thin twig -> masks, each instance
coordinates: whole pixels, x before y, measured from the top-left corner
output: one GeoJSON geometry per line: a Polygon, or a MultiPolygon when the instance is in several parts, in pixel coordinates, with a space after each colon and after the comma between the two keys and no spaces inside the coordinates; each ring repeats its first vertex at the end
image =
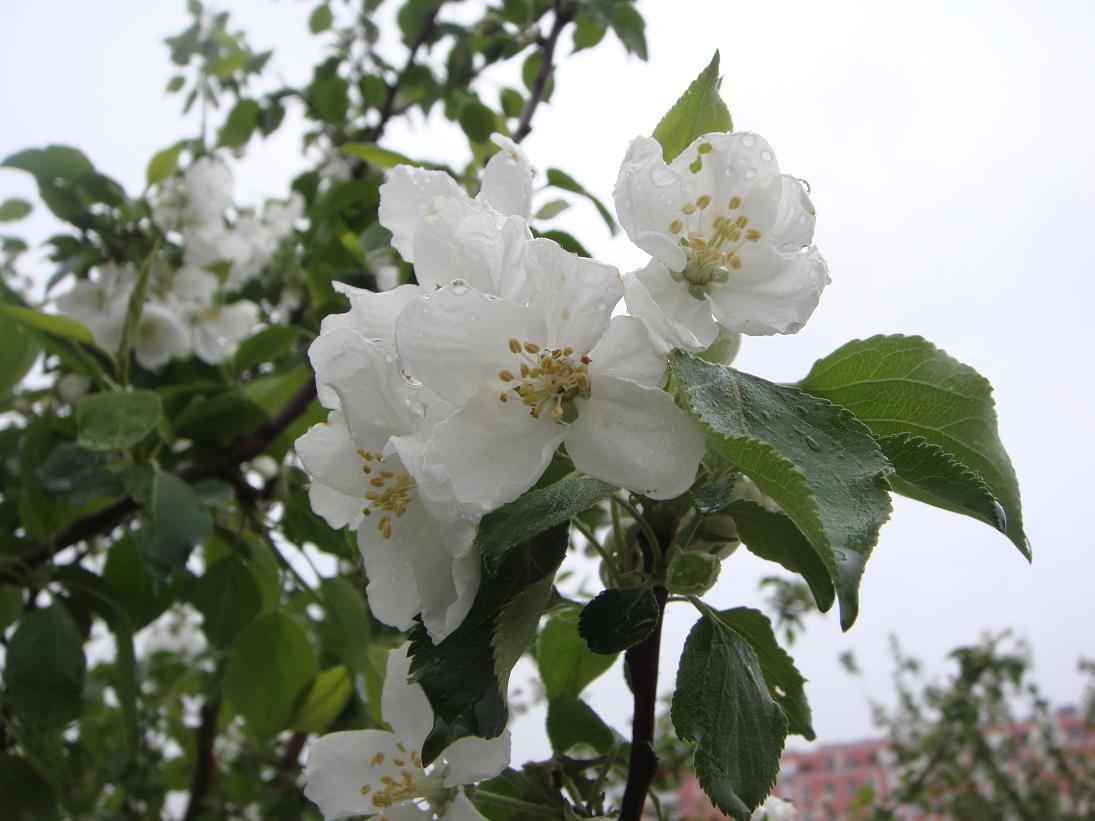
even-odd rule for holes
{"type": "Polygon", "coordinates": [[[513,136],[514,141],[520,143],[531,131],[533,117],[544,96],[548,84],[554,71],[554,53],[561,32],[572,19],[573,13],[564,8],[564,0],[554,0],[553,6],[554,16],[554,23],[548,37],[540,43],[541,63],[530,93],[513,136]]]}

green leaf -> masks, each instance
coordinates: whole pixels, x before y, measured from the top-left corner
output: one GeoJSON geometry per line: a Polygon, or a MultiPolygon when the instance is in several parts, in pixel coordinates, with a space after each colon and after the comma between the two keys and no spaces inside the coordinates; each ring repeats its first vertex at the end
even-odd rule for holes
{"type": "Polygon", "coordinates": [[[244,67],[249,59],[248,52],[241,50],[235,50],[224,56],[208,61],[204,68],[206,74],[221,79],[227,78],[244,67]]]}
{"type": "Polygon", "coordinates": [[[400,8],[397,15],[397,22],[400,28],[404,45],[409,46],[416,42],[441,4],[442,0],[408,0],[400,8]]]}
{"type": "Polygon", "coordinates": [[[723,512],[735,520],[742,543],[753,553],[761,558],[778,563],[787,569],[802,576],[808,585],[820,611],[827,612],[835,600],[835,587],[827,567],[817,552],[793,521],[783,514],[769,510],[754,502],[739,500],[726,507],[723,512]]]}
{"type": "Polygon", "coordinates": [[[203,617],[203,629],[212,644],[217,647],[228,646],[259,613],[261,606],[261,595],[253,574],[244,564],[234,557],[226,557],[212,564],[198,581],[192,593],[192,602],[203,617]]]}
{"type": "Polygon", "coordinates": [[[1029,560],[1031,548],[1023,528],[1020,494],[1015,472],[999,437],[990,383],[972,368],[961,363],[919,336],[892,335],[852,341],[818,362],[801,384],[804,390],[849,408],[880,440],[905,434],[919,438],[942,453],[907,440],[891,439],[882,446],[894,454],[897,477],[891,482],[897,492],[942,508],[970,515],[998,528],[1000,520],[991,502],[959,468],[976,473],[1005,511],[1007,536],[1029,560]]]}
{"type": "Polygon", "coordinates": [[[718,556],[695,550],[675,550],[670,559],[666,572],[666,586],[670,593],[681,595],[701,595],[714,586],[718,579],[721,569],[721,561],[718,556]]]}
{"type": "Polygon", "coordinates": [[[186,79],[183,75],[175,75],[170,80],[165,89],[167,93],[175,93],[179,91],[184,87],[186,79]]]}
{"type": "Polygon", "coordinates": [[[248,142],[256,126],[260,110],[259,104],[254,100],[245,98],[238,101],[230,112],[226,121],[219,134],[219,143],[223,146],[233,148],[241,147],[248,142]]]}
{"type": "Polygon", "coordinates": [[[789,722],[781,708],[772,698],[756,655],[750,643],[713,614],[705,611],[690,632],[681,657],[671,711],[673,724],[679,737],[695,744],[695,771],[702,787],[719,809],[741,821],[749,819],[751,812],[765,800],[775,782],[789,722]]]}
{"type": "Polygon", "coordinates": [[[575,52],[596,46],[604,38],[608,28],[603,24],[579,14],[575,22],[575,29],[573,33],[573,51],[575,52]]]}
{"type": "Polygon", "coordinates": [[[719,52],[716,51],[710,62],[657,125],[652,136],[661,144],[666,162],[670,162],[683,152],[698,136],[714,132],[729,132],[733,128],[731,115],[719,94],[719,52]]]}
{"type": "Polygon", "coordinates": [[[317,80],[309,87],[309,98],[316,111],[324,122],[340,125],[345,121],[349,106],[349,86],[346,80],[338,76],[332,76],[317,80]]]}
{"type": "Polygon", "coordinates": [[[126,534],[114,542],[109,549],[102,577],[113,590],[118,601],[127,611],[134,629],[140,629],[162,614],[177,597],[179,590],[179,584],[164,585],[150,575],[141,560],[137,543],[132,537],[126,534]]]}
{"type": "Polygon", "coordinates": [[[628,2],[617,2],[611,8],[610,12],[612,29],[628,52],[634,54],[644,61],[648,59],[648,54],[645,36],[645,21],[635,7],[628,2]]]}
{"type": "Polygon", "coordinates": [[[4,808],[5,818],[9,821],[49,821],[58,817],[57,797],[48,782],[24,759],[4,753],[0,755],[0,807],[4,808]]]}
{"type": "Polygon", "coordinates": [[[53,336],[74,340],[89,345],[94,345],[92,333],[85,325],[69,317],[59,315],[43,313],[27,307],[7,304],[0,304],[0,313],[7,316],[25,327],[43,331],[53,336]]]}
{"type": "Polygon", "coordinates": [[[14,585],[2,584],[0,588],[0,633],[2,633],[19,618],[23,610],[22,589],[14,585]]]}
{"type": "Polygon", "coordinates": [[[804,690],[805,680],[790,657],[779,645],[768,618],[762,612],[749,608],[739,607],[715,613],[721,621],[749,643],[756,655],[770,694],[788,718],[789,732],[801,735],[811,741],[815,738],[811,720],[811,714],[804,690]]]}
{"type": "Polygon", "coordinates": [[[32,204],[25,200],[17,198],[10,198],[0,203],[0,222],[5,222],[21,220],[32,212],[32,204]]]}
{"type": "Polygon", "coordinates": [[[291,725],[293,729],[301,732],[320,733],[327,729],[343,710],[352,693],[352,683],[345,666],[340,665],[321,671],[314,679],[306,697],[300,704],[292,719],[291,725]]]}
{"type": "Polygon", "coordinates": [[[163,575],[168,575],[182,569],[195,545],[202,543],[212,534],[212,519],[200,498],[184,481],[173,474],[156,470],[147,491],[137,493],[138,499],[144,506],[148,518],[136,535],[142,558],[151,569],[163,575]]]}
{"type": "Polygon", "coordinates": [[[369,669],[370,623],[363,593],[344,578],[338,577],[320,580],[320,594],[324,602],[325,618],[319,625],[319,630],[324,646],[341,659],[351,671],[362,673],[369,669]]]}
{"type": "Polygon", "coordinates": [[[137,444],[158,425],[161,412],[161,401],[159,395],[150,390],[132,390],[89,394],[83,397],[77,406],[78,444],[87,450],[96,451],[122,450],[137,444]]]}
{"type": "Polygon", "coordinates": [[[516,118],[520,116],[523,111],[524,105],[524,97],[516,90],[508,87],[502,89],[500,93],[500,101],[503,112],[508,118],[516,118]]]}
{"type": "Polygon", "coordinates": [[[286,354],[300,336],[299,327],[283,325],[274,325],[259,332],[241,342],[234,358],[235,369],[240,372],[264,363],[275,362],[286,354]]]}
{"type": "Polygon", "coordinates": [[[314,34],[318,34],[330,28],[333,21],[333,15],[330,6],[326,3],[322,3],[314,9],[309,18],[308,25],[310,31],[314,34]]]}
{"type": "Polygon", "coordinates": [[[66,146],[50,145],[43,149],[26,149],[8,157],[2,162],[3,166],[27,171],[40,181],[57,179],[70,180],[79,175],[94,172],[94,167],[88,158],[78,149],[66,146]]]}
{"type": "Polygon", "coordinates": [[[31,611],[23,616],[7,648],[4,675],[8,698],[15,714],[24,725],[44,730],[57,730],[80,715],[82,704],[82,695],[86,664],[81,635],[64,605],[56,601],[48,607],[31,611]]]}
{"type": "Polygon", "coordinates": [[[615,234],[618,229],[611,212],[602,202],[567,173],[558,169],[551,168],[547,169],[547,184],[586,197],[594,206],[609,229],[610,233],[615,234]]]}
{"type": "Polygon", "coordinates": [[[588,745],[600,754],[605,754],[610,750],[615,740],[615,734],[585,702],[577,698],[565,696],[550,697],[546,725],[547,733],[554,753],[559,756],[565,755],[573,748],[581,744],[588,745]]]}
{"type": "Polygon", "coordinates": [[[612,654],[624,651],[646,638],[657,626],[659,619],[659,608],[653,590],[645,588],[612,588],[604,590],[582,610],[579,620],[579,632],[594,653],[603,654],[612,654]]]}
{"type": "Polygon", "coordinates": [[[536,658],[542,680],[548,697],[560,696],[577,697],[586,686],[606,671],[616,661],[616,656],[596,654],[590,651],[585,641],[579,634],[577,621],[563,618],[553,618],[546,623],[537,640],[536,658]]]}
{"type": "Polygon", "coordinates": [[[458,120],[460,126],[470,141],[475,142],[486,142],[495,130],[496,126],[496,119],[493,110],[477,100],[470,100],[461,108],[458,120]]]}
{"type": "Polygon", "coordinates": [[[534,215],[534,219],[541,220],[549,220],[553,218],[569,208],[571,204],[566,200],[561,198],[552,200],[546,203],[539,208],[534,215]]]}
{"type": "Polygon", "coordinates": [[[500,734],[508,721],[507,690],[510,672],[524,646],[534,636],[537,621],[549,594],[551,582],[568,546],[568,528],[562,524],[537,536],[520,547],[509,551],[494,573],[484,572],[473,606],[458,629],[435,647],[420,624],[411,631],[412,676],[423,688],[434,710],[434,726],[422,749],[426,764],[457,739],[471,735],[489,738],[500,734]]]}
{"type": "Polygon", "coordinates": [[[174,174],[177,169],[179,155],[183,147],[181,142],[161,150],[152,156],[146,168],[146,183],[150,186],[160,182],[174,174]]]}
{"type": "Polygon", "coordinates": [[[235,709],[243,716],[249,731],[258,741],[264,741],[290,725],[297,700],[319,672],[315,654],[303,630],[289,617],[280,613],[268,613],[253,621],[236,642],[228,658],[225,676],[225,692],[235,709]]]}
{"type": "Polygon", "coordinates": [[[679,396],[706,430],[709,447],[740,469],[781,506],[814,547],[834,582],[840,603],[842,628],[846,630],[854,623],[858,610],[858,586],[866,562],[891,509],[885,478],[890,469],[867,428],[843,408],[786,387],[679,352],[672,356],[673,377],[679,396]]]}
{"type": "Polygon", "coordinates": [[[497,567],[514,547],[523,543],[554,526],[565,522],[614,493],[618,489],[603,481],[573,473],[545,487],[530,490],[517,499],[486,515],[480,523],[476,541],[486,566],[490,568],[497,567]]]}
{"type": "Polygon", "coordinates": [[[398,152],[384,148],[374,143],[367,143],[363,142],[346,144],[339,147],[340,152],[359,158],[377,168],[391,168],[401,164],[415,166],[423,165],[398,152]]]}
{"type": "Polygon", "coordinates": [[[0,324],[0,400],[11,392],[31,368],[36,360],[40,350],[32,336],[16,323],[4,322],[0,324]]]}

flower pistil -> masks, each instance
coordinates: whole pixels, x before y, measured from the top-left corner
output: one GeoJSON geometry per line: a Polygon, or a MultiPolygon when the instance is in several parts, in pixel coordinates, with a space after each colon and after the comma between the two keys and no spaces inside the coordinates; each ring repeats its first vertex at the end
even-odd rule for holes
{"type": "Polygon", "coordinates": [[[568,424],[578,417],[574,399],[589,398],[590,382],[588,369],[591,359],[584,355],[576,358],[574,349],[570,346],[548,350],[533,342],[513,338],[508,341],[509,350],[521,359],[517,373],[505,368],[499,372],[499,379],[508,386],[499,396],[500,401],[509,402],[513,393],[530,409],[530,415],[538,419],[545,410],[554,421],[568,424]]]}

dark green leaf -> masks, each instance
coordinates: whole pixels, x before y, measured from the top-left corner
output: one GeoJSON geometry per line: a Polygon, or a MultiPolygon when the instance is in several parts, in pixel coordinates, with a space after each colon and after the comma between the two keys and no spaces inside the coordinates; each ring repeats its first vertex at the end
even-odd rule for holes
{"type": "Polygon", "coordinates": [[[311,101],[321,119],[325,122],[338,125],[343,123],[346,118],[349,105],[348,91],[349,87],[347,81],[338,76],[332,76],[314,82],[310,88],[309,95],[311,101]]]}
{"type": "Polygon", "coordinates": [[[237,371],[244,371],[263,363],[275,362],[287,353],[300,335],[300,330],[294,326],[273,325],[244,340],[239,346],[234,359],[234,364],[237,371]]]}
{"type": "Polygon", "coordinates": [[[3,321],[0,325],[0,399],[10,393],[32,367],[40,350],[32,336],[18,324],[3,321]]]}
{"type": "Polygon", "coordinates": [[[537,640],[536,658],[542,680],[548,697],[560,696],[577,697],[586,686],[606,671],[615,662],[616,656],[596,654],[590,651],[585,641],[579,634],[577,621],[563,618],[553,618],[546,623],[537,640]]]}
{"type": "Polygon", "coordinates": [[[596,46],[605,36],[607,29],[605,25],[581,15],[576,18],[575,29],[573,33],[573,51],[575,52],[596,46]]]}
{"type": "Polygon", "coordinates": [[[442,0],[408,0],[401,7],[397,15],[397,22],[400,28],[404,45],[412,46],[422,35],[426,27],[441,4],[442,0]]]}
{"type": "Polygon", "coordinates": [[[547,732],[553,750],[557,756],[565,755],[574,747],[581,744],[587,745],[601,754],[605,754],[612,746],[615,740],[615,734],[586,703],[579,699],[566,696],[550,697],[546,724],[547,732]]]}
{"type": "Polygon", "coordinates": [[[611,8],[611,21],[612,29],[627,51],[634,54],[642,60],[648,60],[647,44],[645,38],[645,21],[635,7],[628,2],[617,2],[611,8]]]}
{"type": "Polygon", "coordinates": [[[433,645],[421,624],[411,634],[412,676],[421,684],[435,712],[433,728],[423,747],[423,759],[428,763],[456,739],[471,735],[492,738],[503,731],[508,719],[507,692],[509,675],[521,652],[534,635],[539,616],[547,600],[553,576],[566,551],[569,529],[563,525],[542,533],[520,547],[509,551],[494,573],[484,573],[474,603],[460,627],[438,645],[433,645]]]}
{"type": "Polygon", "coordinates": [[[1009,458],[999,438],[991,386],[984,377],[920,337],[892,335],[852,341],[815,364],[802,384],[803,389],[851,409],[880,439],[908,434],[940,449],[942,453],[916,446],[913,440],[890,439],[885,446],[899,461],[894,489],[917,500],[969,515],[1000,528],[1000,519],[987,497],[959,468],[977,474],[1005,511],[1007,536],[1029,560],[1030,546],[1024,531],[1018,482],[1009,458]]]}
{"type": "Polygon", "coordinates": [[[718,556],[706,552],[693,550],[675,550],[666,569],[666,586],[670,593],[681,595],[701,595],[714,586],[718,579],[721,569],[721,561],[718,556]]]}
{"type": "Polygon", "coordinates": [[[487,567],[495,567],[503,561],[511,549],[555,525],[565,522],[614,493],[618,489],[600,480],[573,473],[545,487],[528,491],[524,495],[483,517],[477,536],[477,543],[487,567]]]}
{"type": "Polygon", "coordinates": [[[26,327],[42,331],[54,336],[78,341],[90,345],[94,345],[93,337],[90,330],[83,324],[69,317],[52,314],[43,313],[27,307],[7,304],[1,304],[0,313],[26,327]]]}
{"type": "Polygon", "coordinates": [[[172,421],[173,432],[179,437],[205,443],[209,442],[226,445],[241,436],[252,432],[268,419],[268,415],[263,409],[234,391],[211,397],[198,397],[191,401],[172,421]]]}
{"type": "Polygon", "coordinates": [[[756,655],[749,643],[713,614],[701,616],[690,632],[681,657],[672,704],[672,721],[679,737],[696,745],[695,770],[701,786],[720,810],[742,821],[749,819],[752,811],[764,801],[775,782],[788,726],[787,717],[771,696],[756,655]]]}
{"type": "Polygon", "coordinates": [[[551,168],[547,169],[547,184],[584,196],[591,201],[611,232],[615,234],[617,226],[612,214],[602,202],[568,174],[558,169],[551,168]]]}
{"type": "Polygon", "coordinates": [[[782,507],[814,547],[833,579],[840,603],[842,628],[849,629],[858,613],[858,586],[866,562],[891,509],[885,477],[890,469],[867,428],[844,408],[753,376],[679,352],[672,356],[673,377],[680,396],[706,431],[709,447],[738,467],[782,507]]]}
{"type": "Polygon", "coordinates": [[[253,621],[236,642],[228,658],[225,679],[225,692],[235,709],[241,713],[251,734],[260,741],[265,741],[277,732],[289,726],[297,700],[318,673],[318,664],[313,650],[303,630],[289,617],[279,613],[268,613],[253,621]]]}
{"type": "Polygon", "coordinates": [[[801,735],[810,740],[814,739],[810,710],[804,690],[805,680],[795,666],[792,659],[779,645],[769,620],[763,613],[753,609],[741,607],[717,612],[718,618],[749,643],[757,657],[763,675],[772,696],[788,718],[789,732],[801,735]]]}
{"type": "Polygon", "coordinates": [[[472,142],[486,142],[496,128],[496,123],[494,111],[477,100],[470,100],[460,109],[459,124],[466,135],[472,142]]]}
{"type": "Polygon", "coordinates": [[[534,235],[552,240],[558,244],[566,250],[584,257],[590,258],[591,254],[579,241],[570,234],[559,230],[539,231],[533,231],[534,235]]]}
{"type": "Polygon", "coordinates": [[[4,807],[4,817],[10,821],[49,821],[58,817],[57,798],[48,782],[25,760],[14,755],[0,754],[0,807],[4,807]]]}
{"type": "Polygon", "coordinates": [[[81,634],[63,604],[55,602],[48,607],[31,611],[23,616],[7,648],[4,672],[7,694],[14,712],[24,725],[45,730],[57,729],[79,716],[82,705],[82,694],[86,665],[81,634]]]}
{"type": "Polygon", "coordinates": [[[212,564],[195,585],[192,595],[193,603],[203,617],[203,629],[212,644],[217,647],[229,646],[245,627],[258,615],[261,605],[260,591],[253,575],[245,565],[234,557],[226,557],[212,564]]]}
{"type": "Polygon", "coordinates": [[[65,179],[70,180],[81,174],[94,172],[94,167],[85,155],[78,149],[66,146],[50,145],[43,149],[27,149],[7,157],[1,165],[26,171],[39,180],[65,179]]]}
{"type": "Polygon", "coordinates": [[[321,733],[336,719],[350,698],[352,691],[352,683],[345,666],[339,665],[322,671],[315,677],[307,694],[292,718],[292,729],[302,732],[321,733]]]}
{"type": "Polygon", "coordinates": [[[161,399],[154,391],[143,390],[91,393],[82,398],[77,408],[78,442],[81,447],[93,451],[121,450],[137,444],[158,425],[161,411],[161,399]]]}
{"type": "Polygon", "coordinates": [[[320,593],[324,603],[325,617],[318,627],[324,645],[344,662],[349,669],[361,674],[369,669],[370,623],[363,593],[343,577],[322,579],[320,586],[320,593]]]}
{"type": "Polygon", "coordinates": [[[523,110],[525,102],[523,97],[517,90],[510,88],[503,88],[500,93],[500,101],[503,112],[507,117],[514,118],[519,117],[523,110]]]}
{"type": "Polygon", "coordinates": [[[22,589],[14,585],[4,584],[0,586],[0,633],[2,633],[19,618],[23,608],[22,601],[22,589]]]}
{"type": "Polygon", "coordinates": [[[237,148],[246,144],[249,140],[256,126],[260,110],[259,104],[254,100],[245,98],[238,101],[230,112],[226,121],[219,134],[219,143],[224,147],[237,148]]]}
{"type": "Polygon", "coordinates": [[[136,542],[127,533],[110,546],[102,577],[114,591],[115,597],[126,610],[135,629],[139,630],[163,613],[178,594],[178,584],[162,585],[150,575],[141,560],[136,542]]]}
{"type": "Polygon", "coordinates": [[[711,61],[662,119],[654,130],[653,137],[661,144],[666,162],[670,162],[680,154],[699,136],[713,132],[728,132],[732,130],[732,118],[725,104],[719,95],[719,54],[717,50],[711,61]]]}
{"type": "Polygon", "coordinates": [[[800,529],[784,514],[771,511],[754,502],[739,500],[725,508],[724,513],[732,517],[736,523],[741,540],[750,551],[761,558],[778,563],[787,569],[802,576],[809,586],[820,611],[827,612],[835,600],[835,587],[826,565],[800,529]]]}
{"type": "Polygon", "coordinates": [[[212,518],[196,493],[182,480],[173,474],[157,470],[153,475],[147,495],[142,493],[138,499],[145,507],[146,521],[136,535],[142,558],[151,569],[165,575],[178,571],[184,566],[193,547],[208,538],[212,532],[212,518]]]}
{"type": "Polygon", "coordinates": [[[318,34],[330,28],[333,21],[333,15],[330,6],[326,3],[322,3],[315,8],[311,14],[308,21],[309,29],[313,34],[318,34]]]}
{"type": "Polygon", "coordinates": [[[32,207],[31,202],[17,198],[10,198],[0,203],[0,222],[16,221],[22,219],[31,213],[32,207]]]}
{"type": "Polygon", "coordinates": [[[594,653],[611,654],[621,652],[640,642],[656,628],[659,618],[659,606],[651,588],[611,588],[603,591],[582,610],[579,621],[579,632],[594,653]]]}

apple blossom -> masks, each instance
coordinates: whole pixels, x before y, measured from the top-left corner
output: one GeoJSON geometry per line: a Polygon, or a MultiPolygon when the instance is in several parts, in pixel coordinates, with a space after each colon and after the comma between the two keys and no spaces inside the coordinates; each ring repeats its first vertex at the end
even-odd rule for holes
{"type": "Polygon", "coordinates": [[[445,749],[428,769],[422,762],[422,746],[433,725],[433,711],[420,685],[408,681],[410,665],[407,643],[389,652],[380,710],[391,731],[365,730],[331,733],[320,738],[310,749],[305,767],[305,796],[318,805],[326,821],[357,815],[370,815],[392,821],[420,818],[433,818],[460,821],[484,819],[465,794],[462,786],[495,776],[509,764],[510,740],[508,729],[494,739],[462,738],[445,749]]]}
{"type": "Polygon", "coordinates": [[[642,318],[665,346],[701,350],[713,344],[720,326],[730,331],[754,335],[797,332],[811,315],[829,278],[826,263],[812,244],[814,210],[801,182],[781,173],[773,153],[764,138],[749,133],[703,134],[667,166],[659,142],[644,136],[633,141],[621,167],[614,194],[619,219],[631,240],[653,257],[647,266],[626,278],[626,299],[629,310],[642,318]]]}

